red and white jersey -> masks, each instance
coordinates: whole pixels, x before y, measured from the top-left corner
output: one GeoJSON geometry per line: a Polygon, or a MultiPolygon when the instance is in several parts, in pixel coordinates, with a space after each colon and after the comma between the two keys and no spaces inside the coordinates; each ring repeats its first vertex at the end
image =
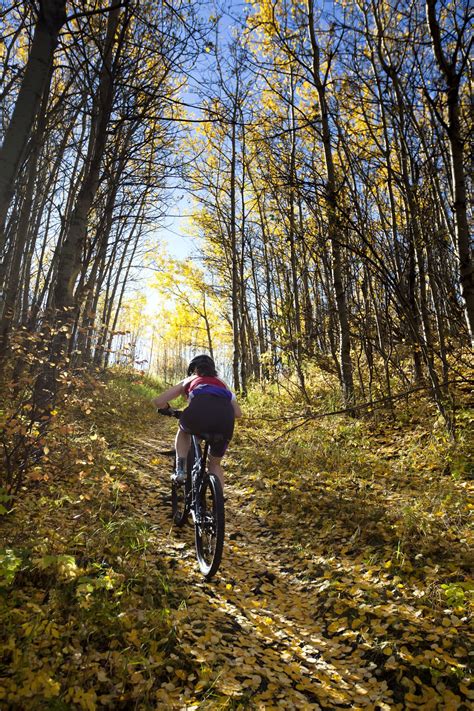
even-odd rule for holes
{"type": "Polygon", "coordinates": [[[234,395],[223,381],[216,377],[212,376],[201,376],[193,375],[184,380],[183,383],[185,393],[189,401],[198,394],[202,393],[212,395],[230,400],[235,399],[234,395]]]}

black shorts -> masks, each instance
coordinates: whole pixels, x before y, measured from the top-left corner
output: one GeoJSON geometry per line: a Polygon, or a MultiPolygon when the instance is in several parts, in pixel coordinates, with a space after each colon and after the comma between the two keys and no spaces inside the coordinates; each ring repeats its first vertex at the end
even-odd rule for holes
{"type": "Polygon", "coordinates": [[[201,393],[195,395],[180,417],[180,428],[185,432],[202,436],[210,440],[210,454],[218,458],[223,456],[233,435],[235,416],[233,405],[228,399],[213,395],[201,393]],[[221,435],[216,441],[212,441],[212,435],[221,435]]]}

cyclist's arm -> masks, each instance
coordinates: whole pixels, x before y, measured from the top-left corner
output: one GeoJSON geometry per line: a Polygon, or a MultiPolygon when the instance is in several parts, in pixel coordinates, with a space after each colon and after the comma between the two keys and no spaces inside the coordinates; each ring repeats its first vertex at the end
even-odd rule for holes
{"type": "Polygon", "coordinates": [[[152,400],[153,405],[158,409],[164,408],[168,406],[170,400],[172,400],[182,395],[185,393],[184,386],[184,380],[162,393],[157,397],[152,400]]]}
{"type": "Polygon", "coordinates": [[[219,379],[232,394],[231,402],[234,410],[235,417],[238,418],[242,417],[242,412],[235,395],[230,389],[228,385],[223,380],[219,379]]]}

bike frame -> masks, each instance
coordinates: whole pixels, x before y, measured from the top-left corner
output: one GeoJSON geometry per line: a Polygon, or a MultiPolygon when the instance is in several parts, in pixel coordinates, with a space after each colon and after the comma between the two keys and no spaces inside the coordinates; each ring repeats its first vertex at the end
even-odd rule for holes
{"type": "Polygon", "coordinates": [[[204,480],[207,475],[206,469],[206,465],[209,447],[209,443],[204,439],[204,451],[201,450],[201,440],[196,435],[192,435],[192,444],[195,456],[193,467],[191,473],[191,488],[190,492],[191,498],[189,509],[197,516],[196,506],[197,496],[204,480]]]}
{"type": "MultiPolygon", "coordinates": [[[[211,435],[193,435],[191,437],[191,445],[194,451],[194,460],[190,475],[186,477],[182,510],[179,505],[178,493],[181,489],[181,485],[172,484],[172,497],[173,519],[178,526],[182,526],[186,521],[188,514],[191,513],[195,529],[195,538],[196,554],[200,569],[206,579],[210,580],[217,570],[221,562],[224,542],[225,520],[224,500],[221,485],[218,478],[214,473],[206,471],[211,435]],[[212,512],[210,516],[207,503],[202,501],[207,489],[212,499],[212,512]],[[202,440],[205,444],[202,450],[202,440]],[[204,507],[201,511],[201,502],[204,507]]],[[[173,416],[179,419],[181,412],[165,408],[158,413],[165,415],[173,416]]]]}

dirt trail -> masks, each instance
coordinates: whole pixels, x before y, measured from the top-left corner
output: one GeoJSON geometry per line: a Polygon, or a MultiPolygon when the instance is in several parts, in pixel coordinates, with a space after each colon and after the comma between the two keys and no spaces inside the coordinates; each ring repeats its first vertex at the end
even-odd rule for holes
{"type": "Polygon", "coordinates": [[[192,689],[205,692],[200,708],[223,708],[216,698],[233,697],[237,703],[226,708],[289,709],[395,709],[403,707],[394,701],[385,681],[378,679],[376,663],[364,658],[367,649],[347,643],[341,643],[324,636],[322,623],[314,613],[317,581],[302,580],[292,565],[296,553],[248,509],[242,495],[234,485],[226,484],[226,534],[223,560],[218,574],[211,583],[204,582],[197,568],[194,550],[193,528],[189,523],[181,530],[171,526],[169,495],[170,460],[158,452],[169,449],[171,434],[166,440],[152,439],[140,443],[143,495],[161,503],[148,510],[163,556],[179,581],[184,582],[189,591],[185,606],[173,613],[181,649],[202,664],[200,679],[177,679],[163,689],[163,708],[198,708],[188,703],[192,689]]]}

